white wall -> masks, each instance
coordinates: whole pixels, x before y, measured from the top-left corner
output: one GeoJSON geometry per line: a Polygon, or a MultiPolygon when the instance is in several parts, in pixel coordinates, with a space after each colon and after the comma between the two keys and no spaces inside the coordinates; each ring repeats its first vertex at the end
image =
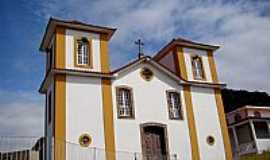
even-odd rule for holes
{"type": "Polygon", "coordinates": [[[104,141],[104,132],[103,125],[104,127],[103,118],[102,95],[101,84],[101,80],[97,78],[81,77],[71,76],[67,76],[66,79],[66,140],[72,143],[79,144],[79,139],[80,135],[85,133],[89,134],[92,138],[92,143],[89,147],[105,148],[104,141]]]}
{"type": "Polygon", "coordinates": [[[223,141],[220,124],[217,109],[214,92],[214,90],[209,88],[205,88],[191,87],[192,95],[193,108],[195,120],[195,125],[197,129],[197,133],[201,160],[225,160],[225,154],[223,141]],[[212,135],[215,139],[215,144],[212,146],[209,145],[206,140],[208,136],[212,135]]]}
{"type": "Polygon", "coordinates": [[[66,68],[68,69],[72,69],[83,70],[100,72],[101,71],[100,58],[100,35],[98,34],[80,31],[68,29],[66,31],[66,39],[65,37],[66,43],[65,41],[66,47],[66,68]],[[91,38],[92,40],[92,57],[93,68],[92,69],[88,68],[84,68],[76,67],[74,65],[74,36],[79,37],[84,37],[91,38]]]}
{"type": "Polygon", "coordinates": [[[256,140],[258,152],[261,153],[264,151],[269,151],[270,149],[270,139],[258,139],[256,140]]]}
{"type": "MultiPolygon", "coordinates": [[[[183,106],[183,110],[184,120],[169,120],[167,103],[166,98],[166,90],[171,89],[175,89],[182,93],[182,87],[170,78],[151,66],[147,64],[140,64],[132,69],[128,75],[124,74],[120,75],[119,79],[113,81],[112,86],[114,118],[115,134],[116,150],[122,150],[132,152],[142,152],[141,145],[140,128],[140,124],[148,122],[155,122],[165,124],[167,125],[168,139],[169,148],[170,154],[177,154],[180,159],[184,159],[186,160],[191,159],[191,153],[188,126],[186,116],[186,107],[183,105],[186,104],[182,101],[183,106]],[[121,85],[126,85],[132,88],[134,96],[135,119],[117,119],[117,109],[116,100],[115,87],[121,85]],[[150,81],[146,81],[140,77],[140,70],[144,65],[151,69],[154,73],[154,78],[150,81]]],[[[181,94],[183,100],[183,94],[181,94]]]]}
{"type": "Polygon", "coordinates": [[[54,132],[53,125],[55,124],[53,124],[55,116],[54,118],[54,109],[55,111],[54,106],[54,83],[51,83],[51,84],[48,88],[46,96],[47,96],[46,101],[46,108],[47,112],[45,113],[48,113],[44,116],[46,116],[46,122],[47,120],[46,125],[47,125],[46,128],[48,129],[44,130],[47,132],[47,136],[48,138],[46,140],[48,145],[46,145],[48,153],[47,151],[46,155],[47,153],[47,158],[51,157],[52,155],[50,151],[52,150],[49,146],[53,143],[52,140],[54,132]],[[48,120],[49,112],[48,105],[49,107],[49,101],[48,97],[50,92],[51,96],[51,121],[49,124],[48,120]]]}
{"type": "Polygon", "coordinates": [[[184,56],[186,64],[186,68],[187,72],[188,80],[200,81],[193,78],[192,65],[191,60],[191,56],[196,55],[201,56],[202,58],[203,65],[206,79],[206,81],[211,82],[212,80],[210,69],[207,53],[206,51],[202,50],[187,48],[183,48],[184,56]]]}

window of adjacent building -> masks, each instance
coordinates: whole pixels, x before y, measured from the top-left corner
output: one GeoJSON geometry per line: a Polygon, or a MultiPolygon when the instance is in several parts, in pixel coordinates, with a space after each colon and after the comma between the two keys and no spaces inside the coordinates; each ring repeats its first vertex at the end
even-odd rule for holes
{"type": "Polygon", "coordinates": [[[202,58],[198,56],[192,56],[191,58],[192,64],[192,68],[194,79],[204,80],[202,79],[206,78],[204,76],[204,71],[202,62],[202,58]]]}
{"type": "Polygon", "coordinates": [[[254,121],[253,123],[254,125],[256,136],[258,139],[263,138],[270,138],[270,134],[269,130],[268,123],[263,121],[254,121]]]}
{"type": "Polygon", "coordinates": [[[90,53],[91,55],[90,48],[90,44],[88,39],[86,38],[80,38],[82,39],[77,39],[76,42],[75,47],[76,45],[75,49],[76,55],[75,59],[76,57],[76,65],[80,67],[90,67],[90,53]]]}
{"type": "Polygon", "coordinates": [[[236,129],[237,138],[240,145],[241,144],[248,143],[253,141],[253,138],[250,125],[248,124],[250,123],[248,123],[238,126],[237,125],[235,129],[236,129]]]}
{"type": "Polygon", "coordinates": [[[52,117],[52,96],[50,92],[48,95],[48,123],[51,123],[52,117]]]}
{"type": "Polygon", "coordinates": [[[180,119],[184,118],[182,116],[181,105],[180,94],[178,92],[172,91],[168,91],[166,92],[167,94],[167,101],[168,105],[169,117],[171,119],[180,119]]]}
{"type": "Polygon", "coordinates": [[[132,90],[130,88],[124,87],[117,87],[116,90],[117,99],[118,115],[119,118],[134,118],[133,100],[132,90]]]}

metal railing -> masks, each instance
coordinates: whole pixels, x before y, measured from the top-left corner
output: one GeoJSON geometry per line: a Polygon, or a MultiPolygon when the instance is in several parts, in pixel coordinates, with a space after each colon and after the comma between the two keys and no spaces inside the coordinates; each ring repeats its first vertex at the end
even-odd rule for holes
{"type": "Polygon", "coordinates": [[[40,156],[43,156],[42,152],[39,151],[40,149],[44,147],[43,144],[41,144],[38,137],[32,137],[4,136],[0,136],[0,160],[41,160],[40,156]]]}
{"type": "Polygon", "coordinates": [[[247,154],[256,153],[257,152],[255,144],[255,142],[247,142],[249,143],[240,144],[239,147],[239,155],[243,155],[247,154]]]}
{"type": "Polygon", "coordinates": [[[170,155],[145,155],[141,153],[137,152],[123,151],[114,151],[116,152],[107,151],[103,148],[89,147],[83,147],[79,144],[57,140],[49,138],[49,139],[33,137],[6,137],[0,136],[0,160],[44,160],[42,159],[51,160],[180,160],[180,156],[176,154],[170,155]]]}

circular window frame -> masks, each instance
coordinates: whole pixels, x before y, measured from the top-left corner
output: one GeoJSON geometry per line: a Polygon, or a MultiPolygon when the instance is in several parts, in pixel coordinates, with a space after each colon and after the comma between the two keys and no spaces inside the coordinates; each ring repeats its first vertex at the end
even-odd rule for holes
{"type": "Polygon", "coordinates": [[[213,146],[215,144],[215,140],[214,136],[211,136],[211,135],[207,137],[206,140],[208,145],[213,146]]]}
{"type": "Polygon", "coordinates": [[[89,146],[92,142],[92,138],[89,134],[85,133],[81,135],[80,135],[79,139],[79,143],[81,147],[89,147],[89,146]],[[87,142],[88,143],[84,142],[84,138],[88,138],[90,140],[87,142]]]}
{"type": "Polygon", "coordinates": [[[154,76],[154,72],[150,69],[146,67],[143,67],[140,72],[140,76],[146,81],[151,81],[152,80],[154,76]],[[151,75],[146,75],[145,71],[146,72],[149,72],[150,74],[151,75]]]}

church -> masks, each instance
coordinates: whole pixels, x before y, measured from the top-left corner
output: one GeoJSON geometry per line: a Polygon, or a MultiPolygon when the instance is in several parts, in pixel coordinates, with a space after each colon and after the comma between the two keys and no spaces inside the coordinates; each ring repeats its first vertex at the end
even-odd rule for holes
{"type": "Polygon", "coordinates": [[[221,95],[221,89],[226,85],[219,82],[215,62],[214,55],[219,46],[211,45],[180,38],[173,39],[160,50],[151,57],[140,54],[137,58],[114,70],[110,68],[108,44],[117,29],[83,23],[83,22],[50,18],[40,46],[40,51],[44,53],[46,60],[45,76],[38,91],[46,96],[45,123],[46,151],[45,160],[85,160],[187,160],[233,160],[221,95]]]}

